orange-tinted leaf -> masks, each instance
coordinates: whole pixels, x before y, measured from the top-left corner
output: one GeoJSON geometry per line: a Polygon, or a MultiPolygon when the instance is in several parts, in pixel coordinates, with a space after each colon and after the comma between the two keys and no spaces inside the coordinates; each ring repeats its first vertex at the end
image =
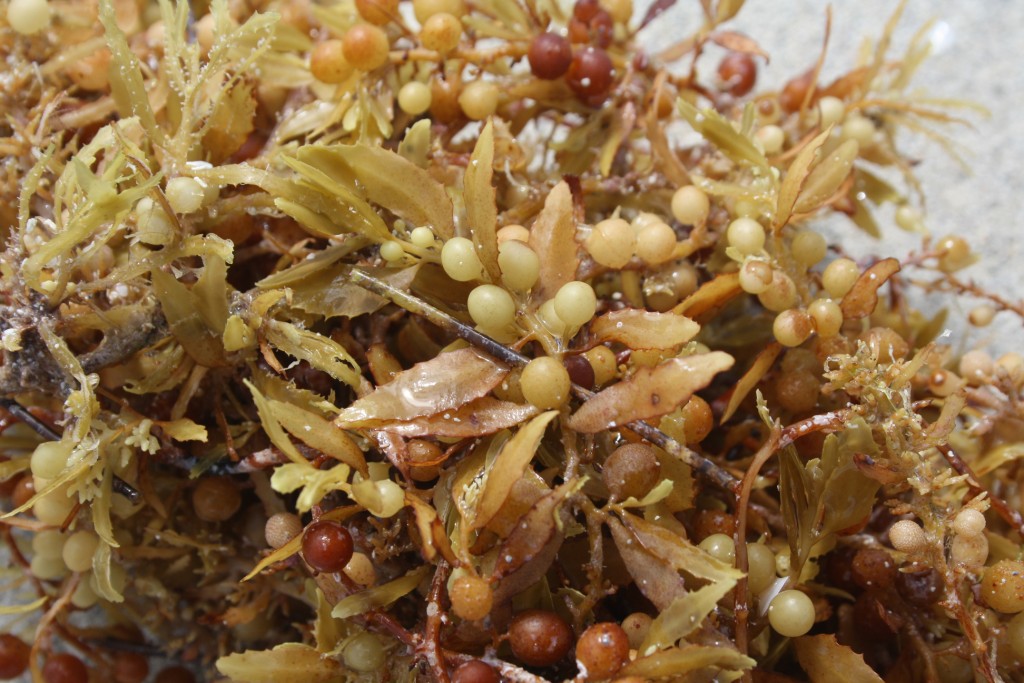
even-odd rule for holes
{"type": "Polygon", "coordinates": [[[532,405],[501,401],[485,395],[454,410],[400,422],[395,422],[382,426],[383,430],[409,438],[427,436],[458,438],[471,438],[495,433],[503,429],[514,427],[537,414],[538,409],[532,405]]]}
{"type": "Polygon", "coordinates": [[[839,644],[833,634],[798,637],[794,642],[798,661],[813,683],[882,683],[882,680],[874,670],[865,663],[862,655],[856,653],[846,645],[839,644]]]}
{"type": "Polygon", "coordinates": [[[497,259],[498,252],[496,234],[497,219],[496,192],[492,184],[494,152],[493,123],[488,119],[478,138],[468,166],[464,175],[464,200],[469,227],[481,262],[489,276],[496,282],[501,279],[497,259]]]}
{"type": "Polygon", "coordinates": [[[755,40],[745,34],[729,30],[721,30],[713,32],[709,37],[711,41],[731,51],[756,55],[768,60],[769,56],[759,45],[755,40]]]}
{"type": "Polygon", "coordinates": [[[724,273],[705,283],[695,292],[681,302],[673,309],[673,313],[685,315],[698,321],[706,313],[712,312],[720,308],[742,292],[739,282],[739,273],[724,273]]]}
{"type": "Polygon", "coordinates": [[[700,326],[692,320],[679,314],[650,312],[640,309],[623,309],[600,316],[591,323],[591,332],[600,341],[618,341],[633,349],[663,349],[678,346],[692,339],[699,332],[700,326]]]}
{"type": "Polygon", "coordinates": [[[431,360],[420,363],[396,375],[393,380],[354,402],[340,414],[336,421],[340,427],[364,427],[379,426],[389,421],[404,420],[454,409],[486,394],[499,383],[508,371],[506,366],[474,349],[464,348],[442,354],[431,360]]]}
{"type": "Polygon", "coordinates": [[[646,597],[660,610],[667,608],[672,602],[686,594],[683,580],[678,571],[661,558],[649,552],[642,547],[636,535],[615,518],[609,518],[608,522],[616,546],[629,572],[641,593],[646,597]]]}
{"type": "Polygon", "coordinates": [[[522,428],[507,442],[486,471],[486,478],[476,504],[476,514],[472,528],[477,529],[485,526],[503,505],[515,481],[521,477],[532,460],[538,446],[549,423],[558,415],[558,411],[548,411],[534,418],[522,428]]]}
{"type": "Polygon", "coordinates": [[[864,271],[856,281],[851,289],[843,298],[840,305],[843,314],[846,319],[858,319],[871,315],[878,303],[878,296],[877,291],[889,278],[900,270],[899,260],[890,257],[879,261],[864,271]]]}
{"type": "Polygon", "coordinates": [[[688,357],[670,359],[652,368],[641,368],[632,376],[603,390],[585,402],[568,421],[572,429],[586,433],[594,433],[638,420],[643,420],[664,415],[674,410],[690,398],[694,392],[708,385],[716,374],[731,367],[734,361],[731,355],[717,351],[688,357]]]}
{"type": "Polygon", "coordinates": [[[739,407],[743,400],[765,375],[778,356],[782,348],[778,342],[773,342],[760,352],[751,366],[736,384],[727,406],[720,420],[720,424],[727,422],[739,407]]]}
{"type": "Polygon", "coordinates": [[[564,180],[552,189],[545,201],[544,207],[531,227],[529,244],[540,258],[540,278],[532,291],[538,302],[552,297],[562,285],[574,279],[578,264],[577,245],[575,239],[576,226],[574,220],[572,195],[568,184],[564,180]]]}

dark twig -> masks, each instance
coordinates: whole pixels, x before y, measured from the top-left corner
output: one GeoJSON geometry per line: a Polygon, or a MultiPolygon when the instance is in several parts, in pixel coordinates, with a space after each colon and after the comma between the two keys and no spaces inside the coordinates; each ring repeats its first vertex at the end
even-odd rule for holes
{"type": "MultiPolygon", "coordinates": [[[[34,415],[18,403],[8,399],[0,399],[3,406],[8,412],[30,427],[44,438],[50,441],[59,441],[63,436],[34,415]]],[[[118,476],[114,474],[112,486],[114,492],[124,496],[133,504],[138,504],[142,499],[140,492],[118,476]]]]}
{"type": "MultiPolygon", "coordinates": [[[[389,300],[403,309],[425,318],[436,325],[445,329],[507,364],[519,367],[525,366],[529,362],[529,358],[477,331],[445,312],[412,295],[357,269],[350,270],[349,278],[351,282],[389,300]]],[[[724,490],[737,493],[740,483],[737,478],[710,460],[687,448],[658,429],[643,421],[636,421],[626,425],[636,434],[660,447],[724,490]]],[[[586,402],[594,393],[574,383],[572,392],[581,400],[586,402]]]]}
{"type": "Polygon", "coordinates": [[[61,439],[61,434],[57,432],[18,403],[9,399],[0,399],[0,402],[7,411],[31,428],[44,438],[51,441],[57,441],[61,439]]]}

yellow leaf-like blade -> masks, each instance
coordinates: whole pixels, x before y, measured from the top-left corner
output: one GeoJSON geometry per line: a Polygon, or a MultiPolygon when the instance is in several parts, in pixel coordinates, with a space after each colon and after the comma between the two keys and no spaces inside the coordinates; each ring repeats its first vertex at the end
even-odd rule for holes
{"type": "Polygon", "coordinates": [[[828,139],[832,130],[831,126],[804,146],[790,165],[780,187],[773,226],[776,231],[789,221],[801,190],[813,166],[819,155],[821,147],[828,139]]]}
{"type": "Polygon", "coordinates": [[[113,2],[101,2],[100,7],[100,19],[104,27],[112,57],[110,86],[112,95],[124,118],[136,115],[150,138],[158,145],[164,145],[165,137],[163,129],[158,126],[144,83],[139,60],[128,44],[127,37],[117,24],[113,2]]]}
{"type": "Polygon", "coordinates": [[[681,675],[691,672],[699,672],[705,674],[716,669],[731,671],[737,671],[750,668],[756,665],[755,660],[727,646],[707,646],[690,645],[659,651],[649,656],[640,658],[628,664],[619,672],[620,676],[635,676],[645,679],[669,678],[675,680],[689,680],[681,675]]]}
{"type": "Polygon", "coordinates": [[[507,442],[489,468],[476,507],[476,515],[471,528],[478,529],[486,525],[494,516],[505,501],[515,482],[521,477],[532,460],[538,446],[549,423],[558,415],[558,411],[548,411],[534,418],[507,442]]]}
{"type": "Polygon", "coordinates": [[[768,171],[769,165],[763,153],[744,135],[736,130],[731,122],[713,109],[705,109],[698,111],[694,106],[682,99],[678,99],[678,106],[680,113],[690,124],[692,128],[735,163],[754,166],[768,171]]]}
{"type": "Polygon", "coordinates": [[[307,361],[310,365],[353,387],[359,386],[361,376],[357,363],[339,343],[314,332],[302,329],[292,324],[279,321],[267,321],[264,330],[267,339],[273,346],[298,359],[307,361]]]}
{"type": "Polygon", "coordinates": [[[362,145],[338,145],[329,147],[310,146],[299,151],[298,158],[320,169],[327,168],[329,162],[344,169],[355,179],[366,198],[399,216],[412,226],[427,226],[432,228],[438,236],[447,239],[454,235],[454,222],[452,204],[443,185],[433,178],[430,173],[397,153],[381,147],[362,145]]]}
{"type": "Polygon", "coordinates": [[[268,398],[269,407],[274,416],[288,432],[311,447],[344,463],[365,475],[367,471],[367,465],[363,453],[348,435],[329,421],[314,413],[292,404],[268,398]]]}
{"type": "Polygon", "coordinates": [[[391,238],[389,229],[373,208],[353,188],[354,180],[343,170],[338,170],[337,155],[329,155],[327,148],[311,146],[303,149],[298,158],[285,156],[281,159],[290,167],[300,174],[303,181],[300,186],[306,193],[282,192],[293,188],[286,186],[277,192],[282,197],[276,201],[280,209],[294,212],[298,221],[307,220],[311,229],[328,234],[350,231],[364,235],[379,242],[391,238]],[[312,204],[301,194],[317,193],[317,203],[312,204]]]}
{"type": "Polygon", "coordinates": [[[497,219],[496,192],[492,184],[494,152],[494,139],[493,124],[489,119],[480,134],[464,176],[464,198],[467,218],[477,253],[484,268],[493,281],[499,281],[500,275],[497,259],[498,253],[496,233],[497,219]]]}
{"type": "Polygon", "coordinates": [[[271,404],[249,380],[243,380],[251,392],[264,430],[274,445],[279,449],[291,460],[296,463],[304,464],[308,462],[299,452],[283,429],[271,404]]]}
{"type": "Polygon", "coordinates": [[[399,578],[379,586],[375,586],[343,598],[333,607],[332,616],[343,619],[362,614],[370,610],[385,607],[413,591],[430,571],[430,566],[422,566],[399,578]]]}
{"type": "Polygon", "coordinates": [[[280,493],[290,493],[300,488],[301,491],[295,503],[296,509],[302,514],[311,509],[313,505],[319,504],[323,497],[334,491],[341,490],[351,494],[351,487],[347,481],[352,469],[347,465],[340,463],[329,469],[322,470],[315,468],[310,462],[298,463],[293,462],[277,466],[271,478],[271,487],[280,493]]]}
{"type": "Polygon", "coordinates": [[[686,357],[670,359],[653,368],[641,368],[632,376],[603,390],[585,402],[568,421],[572,429],[586,433],[596,433],[605,429],[624,425],[637,420],[644,420],[669,413],[689,399],[694,392],[707,386],[716,374],[731,367],[734,361],[729,354],[718,351],[686,357]]]}
{"type": "Polygon", "coordinates": [[[793,207],[794,212],[805,213],[813,211],[819,208],[838,191],[853,169],[853,164],[859,153],[858,143],[854,140],[848,140],[842,144],[818,164],[807,178],[793,207]]]}
{"type": "Polygon", "coordinates": [[[205,427],[196,423],[192,420],[187,418],[181,418],[181,419],[157,423],[166,435],[177,441],[197,441],[206,442],[208,437],[207,431],[205,427]]]}
{"type": "Polygon", "coordinates": [[[739,570],[718,560],[705,551],[684,538],[666,528],[647,521],[639,516],[623,512],[619,514],[623,523],[635,536],[639,545],[650,552],[659,556],[668,564],[678,571],[684,571],[696,578],[709,581],[720,582],[736,581],[744,574],[739,570]]]}
{"type": "Polygon", "coordinates": [[[249,580],[271,565],[284,560],[298,553],[301,547],[302,541],[301,534],[294,537],[283,546],[277,549],[262,559],[242,580],[244,582],[249,580]]]}
{"type": "Polygon", "coordinates": [[[341,663],[335,658],[321,653],[313,647],[297,643],[285,643],[271,650],[236,653],[218,659],[216,665],[218,672],[239,683],[329,683],[345,679],[346,673],[341,663]]]}
{"type": "Polygon", "coordinates": [[[650,652],[651,648],[660,649],[667,648],[679,640],[688,636],[701,625],[704,620],[717,606],[717,602],[735,586],[735,580],[725,580],[709,584],[693,592],[688,593],[672,602],[667,608],[663,609],[650,625],[648,633],[639,649],[640,653],[650,652]]]}
{"type": "Polygon", "coordinates": [[[196,298],[186,285],[176,279],[173,275],[155,267],[151,273],[153,288],[165,317],[175,338],[196,363],[208,367],[218,367],[224,365],[223,346],[219,334],[210,329],[200,312],[196,298]]]}
{"type": "Polygon", "coordinates": [[[24,605],[8,605],[0,606],[0,616],[25,614],[33,612],[43,606],[49,600],[48,596],[44,596],[32,602],[24,605]]]}

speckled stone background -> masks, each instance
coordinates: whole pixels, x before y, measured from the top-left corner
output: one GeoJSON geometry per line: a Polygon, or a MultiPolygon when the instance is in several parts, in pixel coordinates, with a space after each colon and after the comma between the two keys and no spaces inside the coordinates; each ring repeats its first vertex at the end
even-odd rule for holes
{"type": "MultiPolygon", "coordinates": [[[[971,115],[973,128],[949,127],[970,170],[965,171],[936,145],[911,135],[902,140],[904,148],[921,161],[917,171],[927,197],[927,225],[934,235],[954,233],[967,237],[983,260],[962,274],[1014,300],[1024,297],[1024,266],[1021,236],[1024,232],[1024,204],[1020,198],[1024,183],[1024,67],[1024,3],[1020,0],[939,0],[909,0],[893,42],[894,51],[902,50],[916,30],[930,20],[934,53],[919,72],[915,85],[932,96],[967,99],[986,107],[992,116],[971,115]]],[[[761,86],[776,86],[810,66],[818,54],[824,30],[827,3],[822,0],[747,0],[745,8],[727,27],[749,34],[771,53],[771,63],[761,71],[761,86]]],[[[897,3],[886,0],[840,0],[833,5],[833,32],[822,79],[827,82],[853,64],[864,37],[878,37],[897,3]]],[[[991,327],[963,331],[968,306],[950,308],[951,343],[960,348],[986,344],[1001,351],[1024,351],[1020,338],[1021,322],[1008,313],[999,314],[991,327]]],[[[856,236],[856,228],[840,220],[825,227],[831,238],[849,246],[855,254],[904,255],[919,244],[918,237],[902,233],[883,216],[885,244],[856,236]]],[[[643,33],[643,40],[651,52],[689,34],[698,25],[699,7],[697,0],[682,0],[643,33]]],[[[932,308],[949,304],[938,296],[919,304],[932,308]]],[[[26,597],[0,593],[0,605],[26,597]]],[[[650,2],[636,0],[639,16],[650,2]]],[[[704,68],[709,75],[715,64],[711,61],[704,68]]]]}

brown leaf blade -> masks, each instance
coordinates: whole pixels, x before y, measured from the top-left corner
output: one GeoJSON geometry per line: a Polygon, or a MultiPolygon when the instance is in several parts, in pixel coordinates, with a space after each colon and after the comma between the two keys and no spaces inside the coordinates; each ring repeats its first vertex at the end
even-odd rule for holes
{"type": "Polygon", "coordinates": [[[569,425],[572,429],[586,433],[594,433],[638,420],[644,420],[665,415],[684,403],[698,390],[707,386],[716,374],[731,367],[735,360],[727,353],[716,351],[687,357],[670,359],[653,368],[641,368],[635,375],[605,389],[586,401],[569,420],[569,425]]]}
{"type": "Polygon", "coordinates": [[[777,342],[772,342],[760,352],[751,366],[738,381],[729,400],[728,404],[720,420],[720,424],[724,424],[729,420],[739,407],[743,400],[764,376],[771,367],[783,347],[777,342]]]}
{"type": "Polygon", "coordinates": [[[498,553],[498,559],[492,576],[500,581],[495,592],[495,603],[500,604],[537,582],[545,575],[555,559],[564,538],[564,526],[569,520],[569,514],[561,507],[572,486],[568,484],[564,484],[558,488],[544,495],[520,519],[503,543],[498,553]]]}
{"type": "Polygon", "coordinates": [[[669,607],[673,602],[686,594],[683,579],[675,568],[661,558],[644,549],[635,535],[615,518],[609,518],[608,523],[613,539],[626,567],[642,594],[650,600],[660,611],[669,607]]]}
{"type": "Polygon", "coordinates": [[[832,633],[819,635],[798,637],[794,642],[798,661],[813,683],[882,683],[882,679],[865,663],[862,655],[856,653],[847,646],[838,643],[832,633]]]}
{"type": "Polygon", "coordinates": [[[878,290],[891,276],[900,271],[900,265],[898,260],[890,257],[879,261],[864,271],[856,281],[850,290],[843,298],[840,306],[845,319],[858,319],[871,315],[878,303],[878,290]]]}
{"type": "Polygon", "coordinates": [[[660,313],[637,309],[623,309],[602,315],[591,323],[591,333],[600,341],[618,341],[633,349],[663,349],[675,347],[691,340],[700,330],[699,324],[684,316],[673,313],[660,313]]]}
{"type": "Polygon", "coordinates": [[[568,183],[561,181],[553,188],[546,199],[543,208],[531,228],[529,244],[540,258],[540,273],[538,281],[533,290],[535,298],[540,302],[555,295],[561,286],[574,279],[578,264],[577,245],[575,241],[576,224],[574,219],[572,195],[568,183]]]}
{"type": "Polygon", "coordinates": [[[390,421],[409,419],[455,409],[488,393],[504,377],[508,370],[506,366],[474,349],[465,348],[442,354],[435,358],[418,364],[400,373],[388,384],[377,387],[373,392],[351,404],[337,417],[336,424],[347,428],[379,426],[390,421]]]}

